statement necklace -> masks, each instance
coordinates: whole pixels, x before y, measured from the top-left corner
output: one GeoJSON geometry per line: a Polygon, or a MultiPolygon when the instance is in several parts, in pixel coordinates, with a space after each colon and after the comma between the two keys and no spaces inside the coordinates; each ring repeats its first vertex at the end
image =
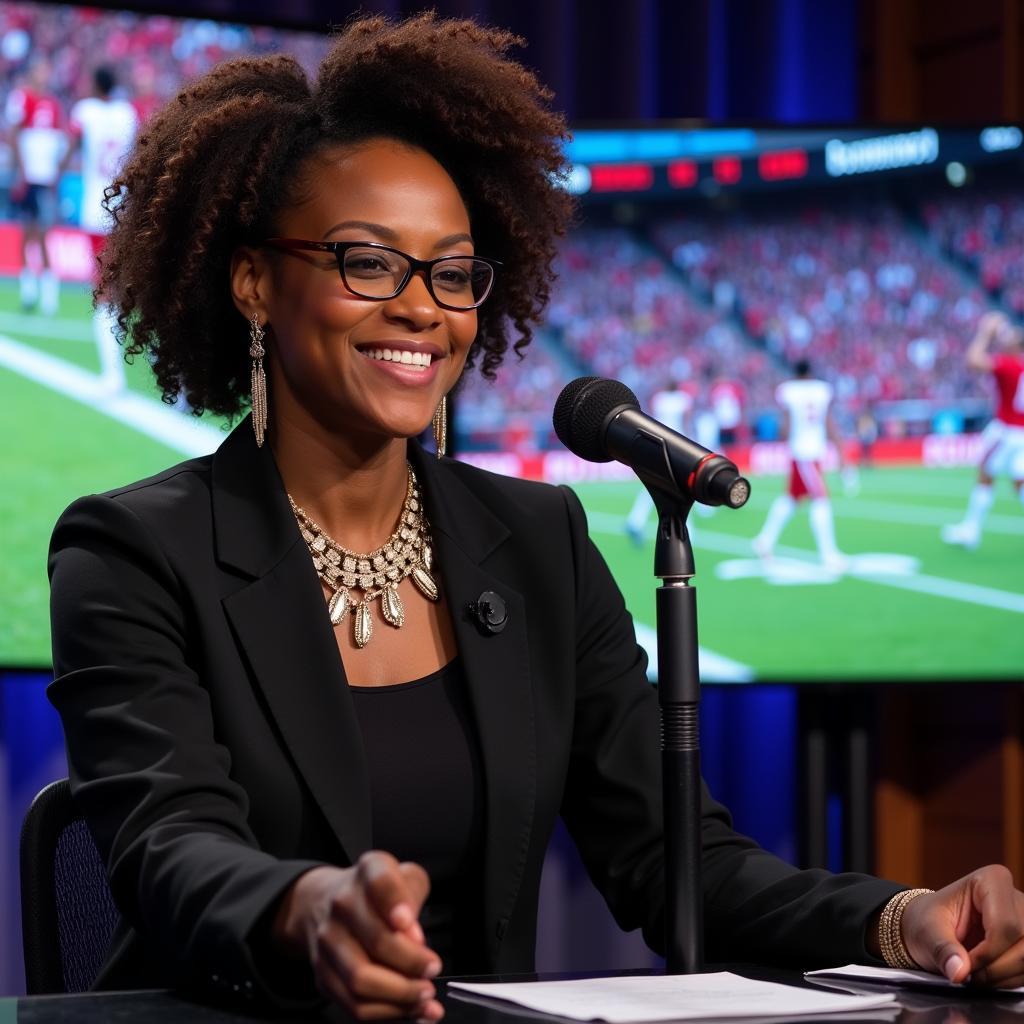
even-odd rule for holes
{"type": "Polygon", "coordinates": [[[405,623],[405,610],[397,586],[409,576],[418,590],[431,601],[438,601],[439,591],[432,574],[433,558],[429,530],[415,474],[409,465],[407,490],[396,530],[380,548],[365,554],[354,552],[339,544],[323,531],[289,495],[289,501],[319,577],[333,592],[328,606],[332,624],[336,626],[352,611],[354,642],[359,649],[365,647],[372,637],[373,626],[369,604],[380,597],[382,617],[392,627],[399,628],[405,623]],[[362,591],[361,598],[355,596],[354,591],[362,591]]]}

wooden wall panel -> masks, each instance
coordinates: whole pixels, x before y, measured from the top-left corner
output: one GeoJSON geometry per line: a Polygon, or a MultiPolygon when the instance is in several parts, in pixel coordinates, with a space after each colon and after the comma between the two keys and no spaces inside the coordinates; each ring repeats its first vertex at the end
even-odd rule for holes
{"type": "MultiPolygon", "coordinates": [[[[875,788],[875,868],[881,875],[934,888],[986,862],[1003,862],[1024,882],[1024,697],[1020,689],[977,686],[901,688],[880,695],[877,729],[878,776],[875,788]]],[[[1024,120],[1024,0],[863,0],[859,30],[862,118],[883,123],[1001,123],[1024,120]]]]}
{"type": "Polygon", "coordinates": [[[1021,64],[1024,5],[1020,0],[864,0],[861,11],[860,48],[862,118],[884,122],[980,122],[1018,119],[1024,110],[1021,64]]]}
{"type": "Polygon", "coordinates": [[[881,875],[911,884],[937,888],[986,863],[1005,863],[1019,879],[1024,879],[1024,702],[1020,689],[979,685],[975,686],[902,688],[880,695],[878,737],[878,778],[875,790],[876,871],[881,875]]]}
{"type": "Polygon", "coordinates": [[[1005,116],[1003,109],[1003,49],[1001,40],[997,37],[979,40],[968,48],[943,49],[928,56],[919,58],[916,64],[916,92],[918,108],[915,120],[946,122],[963,122],[995,120],[1005,116]]]}
{"type": "MultiPolygon", "coordinates": [[[[921,50],[944,48],[949,49],[959,49],[977,40],[998,36],[1002,26],[1004,0],[913,0],[910,4],[915,12],[916,35],[915,46],[921,50]]],[[[904,4],[907,0],[882,0],[887,6],[904,4]]]]}

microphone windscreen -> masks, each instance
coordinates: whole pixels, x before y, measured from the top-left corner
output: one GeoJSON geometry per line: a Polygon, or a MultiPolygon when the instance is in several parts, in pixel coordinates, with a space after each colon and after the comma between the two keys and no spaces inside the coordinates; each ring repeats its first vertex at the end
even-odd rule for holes
{"type": "Polygon", "coordinates": [[[556,434],[565,447],[585,461],[606,462],[611,460],[604,443],[603,428],[609,413],[620,406],[627,405],[639,408],[639,403],[634,393],[622,383],[614,380],[594,376],[578,378],[565,386],[561,392],[554,407],[553,424],[556,434]]]}

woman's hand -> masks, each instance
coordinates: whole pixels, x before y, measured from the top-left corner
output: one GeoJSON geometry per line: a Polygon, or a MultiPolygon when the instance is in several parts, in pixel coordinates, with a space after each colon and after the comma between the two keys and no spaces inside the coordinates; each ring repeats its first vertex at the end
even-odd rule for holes
{"type": "Polygon", "coordinates": [[[969,978],[972,982],[1000,988],[1024,986],[1024,893],[1016,889],[1010,872],[1004,866],[994,865],[979,869],[939,891],[913,899],[904,912],[901,924],[904,941],[911,956],[923,969],[943,974],[951,981],[964,982],[969,978]]]}
{"type": "Polygon", "coordinates": [[[273,926],[274,937],[287,949],[310,957],[319,990],[327,997],[342,1004],[360,1021],[400,1017],[437,1021],[444,1015],[431,980],[441,972],[440,958],[427,947],[417,917],[429,891],[429,878],[419,865],[399,862],[388,853],[373,851],[361,856],[354,867],[345,869],[329,867],[316,868],[300,876],[285,895],[273,926]]]}

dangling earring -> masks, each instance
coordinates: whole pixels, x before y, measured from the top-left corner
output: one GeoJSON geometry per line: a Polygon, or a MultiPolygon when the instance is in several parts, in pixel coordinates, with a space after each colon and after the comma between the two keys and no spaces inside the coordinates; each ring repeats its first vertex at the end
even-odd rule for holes
{"type": "Polygon", "coordinates": [[[250,323],[250,355],[252,359],[251,378],[251,392],[252,422],[257,446],[262,447],[268,418],[266,382],[262,361],[265,353],[262,343],[265,333],[259,323],[258,314],[253,313],[250,323]]]}
{"type": "Polygon", "coordinates": [[[441,458],[446,454],[447,442],[447,395],[441,399],[432,419],[432,425],[437,457],[441,458]]]}

